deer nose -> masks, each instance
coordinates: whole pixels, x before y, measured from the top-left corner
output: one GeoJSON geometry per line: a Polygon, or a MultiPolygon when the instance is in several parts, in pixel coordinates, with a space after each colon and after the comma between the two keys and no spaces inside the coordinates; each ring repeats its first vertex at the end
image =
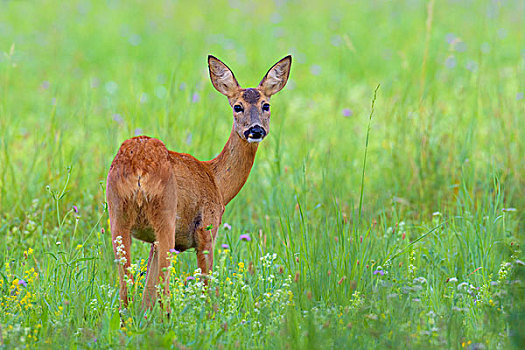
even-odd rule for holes
{"type": "Polygon", "coordinates": [[[266,135],[266,131],[260,126],[256,125],[251,127],[246,131],[244,132],[245,138],[250,142],[258,142],[262,140],[266,135]]]}

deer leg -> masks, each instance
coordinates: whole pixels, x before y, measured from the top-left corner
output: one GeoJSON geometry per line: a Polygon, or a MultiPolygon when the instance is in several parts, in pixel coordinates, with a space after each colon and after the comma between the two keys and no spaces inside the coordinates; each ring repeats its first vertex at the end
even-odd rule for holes
{"type": "Polygon", "coordinates": [[[148,277],[150,269],[150,264],[153,259],[153,257],[155,250],[155,244],[153,243],[152,242],[148,260],[146,271],[145,280],[146,282],[148,279],[148,277]]]}
{"type": "Polygon", "coordinates": [[[170,252],[171,249],[174,249],[175,243],[175,229],[174,225],[166,231],[166,235],[159,240],[158,250],[159,254],[159,266],[158,283],[163,283],[163,291],[165,298],[165,303],[164,307],[169,316],[170,311],[169,300],[170,293],[169,288],[169,283],[171,271],[170,267],[171,263],[170,255],[175,253],[170,252]]]}
{"type": "MultiPolygon", "coordinates": [[[[218,230],[218,226],[220,223],[220,219],[215,221],[211,229],[206,229],[206,227],[199,227],[197,234],[198,239],[197,250],[197,262],[198,266],[201,270],[204,275],[208,275],[212,271],[213,265],[213,255],[215,240],[218,230]]],[[[205,279],[205,284],[207,284],[207,279],[205,279]]]]}
{"type": "Polygon", "coordinates": [[[169,296],[170,259],[169,259],[170,249],[174,248],[175,242],[175,225],[174,223],[161,227],[155,228],[157,240],[152,246],[148,264],[145,290],[143,298],[143,306],[147,308],[152,308],[157,297],[157,284],[162,283],[164,294],[169,296]]]}
{"type": "Polygon", "coordinates": [[[118,268],[120,285],[119,294],[122,308],[126,308],[128,304],[128,283],[133,284],[133,278],[129,269],[131,264],[131,257],[130,253],[131,241],[131,229],[117,220],[110,220],[112,239],[112,243],[115,256],[115,260],[117,263],[118,268]]]}
{"type": "Polygon", "coordinates": [[[147,266],[145,288],[144,290],[142,303],[143,307],[148,309],[152,308],[154,303],[156,299],[156,290],[155,284],[158,278],[158,242],[152,243],[147,266]]]}

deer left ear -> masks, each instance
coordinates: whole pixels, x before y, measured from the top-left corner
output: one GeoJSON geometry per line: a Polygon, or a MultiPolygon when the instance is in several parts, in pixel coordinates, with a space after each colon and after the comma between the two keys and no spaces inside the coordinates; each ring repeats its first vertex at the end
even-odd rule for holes
{"type": "Polygon", "coordinates": [[[292,59],[290,55],[282,59],[273,66],[271,67],[262,80],[259,85],[259,88],[261,88],[265,95],[269,97],[275,94],[281,90],[287,83],[290,71],[292,59]]]}
{"type": "Polygon", "coordinates": [[[214,56],[210,55],[208,57],[208,62],[210,78],[214,87],[220,92],[226,96],[231,97],[235,95],[239,91],[240,87],[233,73],[228,66],[214,56]]]}

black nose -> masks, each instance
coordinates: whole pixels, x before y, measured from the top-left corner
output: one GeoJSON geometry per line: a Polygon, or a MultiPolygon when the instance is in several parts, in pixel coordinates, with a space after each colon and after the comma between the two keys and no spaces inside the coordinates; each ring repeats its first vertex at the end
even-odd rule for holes
{"type": "Polygon", "coordinates": [[[246,139],[252,139],[256,140],[264,138],[266,136],[266,132],[261,126],[257,125],[250,128],[246,131],[244,133],[246,139]]]}

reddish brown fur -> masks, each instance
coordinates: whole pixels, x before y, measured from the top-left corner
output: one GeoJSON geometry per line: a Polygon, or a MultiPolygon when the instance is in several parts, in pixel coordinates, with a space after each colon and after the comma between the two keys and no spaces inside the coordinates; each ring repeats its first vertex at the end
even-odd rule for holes
{"type": "Polygon", "coordinates": [[[169,294],[168,252],[173,248],[182,251],[191,248],[196,248],[198,266],[205,275],[212,270],[214,243],[225,207],[236,195],[245,183],[253,164],[258,143],[249,143],[243,133],[254,125],[261,125],[268,133],[269,123],[269,112],[263,112],[260,105],[269,100],[270,96],[282,89],[287,81],[291,60],[289,56],[279,62],[271,68],[256,90],[247,94],[249,99],[242,98],[248,89],[241,89],[228,67],[216,58],[209,56],[210,77],[215,88],[228,97],[231,105],[242,104],[249,113],[234,113],[234,124],[229,138],[222,152],[213,160],[202,162],[190,155],[167,150],[160,140],[144,136],[135,137],[125,141],[121,146],[111,165],[107,180],[107,198],[114,251],[117,259],[125,258],[119,264],[120,298],[125,307],[128,301],[126,279],[132,279],[129,269],[131,259],[130,254],[131,236],[152,244],[147,271],[146,286],[143,302],[146,307],[151,307],[156,297],[155,285],[161,280],[164,284],[164,292],[169,294]],[[117,243],[119,235],[122,240],[122,252],[118,253],[119,248],[117,243]]]}

